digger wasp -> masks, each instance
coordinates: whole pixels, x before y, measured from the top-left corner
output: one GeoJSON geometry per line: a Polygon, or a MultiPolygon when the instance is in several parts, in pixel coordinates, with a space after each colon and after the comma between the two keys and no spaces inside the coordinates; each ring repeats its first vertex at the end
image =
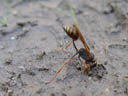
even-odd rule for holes
{"type": "Polygon", "coordinates": [[[55,75],[48,83],[52,82],[56,77],[62,70],[66,64],[68,64],[78,53],[78,59],[81,61],[82,65],[81,70],[82,68],[83,72],[85,72],[89,69],[95,67],[97,64],[96,58],[92,52],[90,52],[90,49],[84,39],[83,36],[78,28],[76,24],[71,25],[73,26],[64,26],[62,27],[65,32],[66,32],[68,36],[72,38],[72,40],[63,48],[68,48],[71,44],[72,42],[73,44],[73,45],[76,51],[76,53],[62,65],[56,73],[55,75]],[[80,40],[84,46],[84,48],[77,49],[77,48],[74,41],[78,40],[79,38],[80,40]]]}

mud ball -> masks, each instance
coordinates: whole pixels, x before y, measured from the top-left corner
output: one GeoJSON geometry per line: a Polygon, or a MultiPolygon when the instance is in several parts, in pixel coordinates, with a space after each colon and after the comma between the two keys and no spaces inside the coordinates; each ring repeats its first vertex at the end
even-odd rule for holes
{"type": "Polygon", "coordinates": [[[101,80],[106,73],[107,75],[107,71],[103,64],[99,64],[89,70],[87,73],[87,75],[91,77],[96,79],[97,80],[101,80]]]}

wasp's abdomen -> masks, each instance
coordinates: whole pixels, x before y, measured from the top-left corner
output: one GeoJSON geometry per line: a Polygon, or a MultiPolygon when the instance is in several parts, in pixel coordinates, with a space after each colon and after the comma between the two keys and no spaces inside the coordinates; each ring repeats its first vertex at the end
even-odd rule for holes
{"type": "Polygon", "coordinates": [[[74,40],[77,40],[79,36],[78,35],[76,32],[76,31],[73,27],[65,26],[63,28],[64,30],[68,35],[69,36],[74,40]]]}

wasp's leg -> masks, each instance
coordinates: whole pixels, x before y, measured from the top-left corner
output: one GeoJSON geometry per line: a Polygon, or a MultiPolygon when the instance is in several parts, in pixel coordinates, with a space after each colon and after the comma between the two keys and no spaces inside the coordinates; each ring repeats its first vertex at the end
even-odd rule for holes
{"type": "Polygon", "coordinates": [[[65,47],[58,49],[56,50],[59,51],[64,51],[62,50],[66,49],[72,44],[73,40],[72,40],[68,42],[65,47]]]}
{"type": "Polygon", "coordinates": [[[65,50],[67,48],[72,44],[73,40],[72,40],[68,42],[64,48],[65,50]]]}
{"type": "Polygon", "coordinates": [[[81,69],[83,72],[84,74],[86,72],[87,68],[88,65],[87,65],[85,60],[81,59],[80,55],[78,55],[78,58],[81,63],[82,64],[81,69]]]}
{"type": "Polygon", "coordinates": [[[82,60],[82,67],[81,68],[84,74],[85,74],[85,72],[89,70],[91,66],[91,64],[86,64],[86,61],[84,60],[82,60]]]}
{"type": "Polygon", "coordinates": [[[56,73],[54,77],[50,80],[49,79],[48,83],[51,83],[62,70],[66,64],[68,64],[78,53],[77,51],[74,55],[63,64],[56,73]]]}
{"type": "MultiPolygon", "coordinates": [[[[86,61],[81,59],[81,56],[79,54],[78,57],[79,60],[82,64],[82,66],[86,66],[86,61]]],[[[82,69],[82,68],[81,67],[81,69],[82,69]]]]}

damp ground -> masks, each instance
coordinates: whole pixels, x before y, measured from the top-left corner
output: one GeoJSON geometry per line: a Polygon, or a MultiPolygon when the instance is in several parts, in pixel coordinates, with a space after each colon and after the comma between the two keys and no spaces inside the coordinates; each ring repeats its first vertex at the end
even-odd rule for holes
{"type": "MultiPolygon", "coordinates": [[[[0,96],[128,96],[128,28],[128,0],[98,0],[94,1],[90,0],[47,0],[0,0],[0,61],[0,96]],[[67,42],[71,40],[65,33],[62,28],[63,25],[71,25],[76,21],[79,28],[90,48],[97,58],[98,65],[90,70],[84,74],[81,70],[81,64],[78,59],[77,56],[68,64],[65,67],[59,74],[55,80],[49,84],[47,83],[55,74],[61,65],[75,53],[75,50],[72,45],[68,49],[59,52],[55,49],[61,48],[66,45],[67,42]]],[[[79,39],[78,41],[75,42],[78,48],[83,47],[79,39]]]]}

